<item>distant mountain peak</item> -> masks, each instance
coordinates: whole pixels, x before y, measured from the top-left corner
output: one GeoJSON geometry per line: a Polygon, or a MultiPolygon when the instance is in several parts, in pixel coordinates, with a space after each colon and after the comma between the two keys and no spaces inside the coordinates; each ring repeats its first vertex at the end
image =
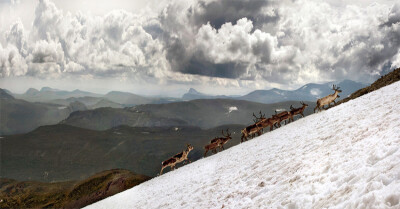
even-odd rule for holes
{"type": "Polygon", "coordinates": [[[31,95],[36,94],[39,92],[37,89],[33,88],[29,88],[26,92],[25,94],[31,95]]]}
{"type": "Polygon", "coordinates": [[[188,92],[188,94],[192,94],[201,95],[203,94],[199,92],[193,88],[190,88],[188,92]]]}
{"type": "Polygon", "coordinates": [[[40,91],[42,92],[47,91],[57,91],[59,90],[48,87],[42,87],[40,91]]]}
{"type": "Polygon", "coordinates": [[[3,99],[14,99],[14,97],[9,94],[8,94],[6,90],[0,88],[0,98],[3,99]]]}

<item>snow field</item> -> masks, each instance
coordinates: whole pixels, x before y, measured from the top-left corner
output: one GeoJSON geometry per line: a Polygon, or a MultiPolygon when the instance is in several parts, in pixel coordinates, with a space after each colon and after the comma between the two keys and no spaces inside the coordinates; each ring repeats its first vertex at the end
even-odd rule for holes
{"type": "Polygon", "coordinates": [[[391,85],[328,110],[299,119],[292,123],[219,153],[192,163],[143,183],[131,189],[90,205],[86,208],[294,208],[400,208],[400,81],[391,85]]]}

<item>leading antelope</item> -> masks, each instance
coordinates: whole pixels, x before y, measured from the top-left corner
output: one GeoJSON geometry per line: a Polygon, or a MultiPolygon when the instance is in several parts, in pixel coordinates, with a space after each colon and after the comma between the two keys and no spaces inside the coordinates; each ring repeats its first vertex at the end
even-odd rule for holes
{"type": "Polygon", "coordinates": [[[186,150],[185,150],[162,162],[162,169],[161,167],[160,176],[162,173],[164,168],[170,166],[172,171],[173,170],[174,170],[176,164],[186,160],[187,161],[190,163],[191,162],[188,158],[188,155],[191,150],[193,150],[193,146],[192,146],[189,144],[187,144],[187,146],[186,150]]]}
{"type": "Polygon", "coordinates": [[[325,110],[324,105],[328,105],[330,107],[332,106],[330,105],[332,102],[336,105],[335,99],[341,97],[337,94],[342,92],[343,91],[338,89],[341,87],[336,87],[336,85],[333,85],[332,91],[333,90],[336,92],[334,93],[324,97],[317,100],[317,104],[315,108],[314,109],[314,114],[317,107],[320,112],[321,110],[321,106],[325,110]]]}

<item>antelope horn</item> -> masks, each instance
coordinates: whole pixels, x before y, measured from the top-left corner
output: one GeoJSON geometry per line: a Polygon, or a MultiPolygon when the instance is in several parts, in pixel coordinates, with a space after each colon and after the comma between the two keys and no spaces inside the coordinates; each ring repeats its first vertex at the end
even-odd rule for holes
{"type": "Polygon", "coordinates": [[[291,104],[290,108],[291,110],[294,109],[291,104]]]}

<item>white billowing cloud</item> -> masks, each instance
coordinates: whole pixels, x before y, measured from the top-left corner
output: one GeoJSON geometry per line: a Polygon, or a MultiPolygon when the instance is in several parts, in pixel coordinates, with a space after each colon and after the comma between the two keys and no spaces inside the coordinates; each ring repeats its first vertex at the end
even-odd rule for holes
{"type": "Polygon", "coordinates": [[[5,36],[7,43],[12,45],[16,46],[19,52],[23,56],[27,56],[28,52],[28,47],[27,38],[25,32],[24,27],[21,21],[17,21],[14,25],[11,26],[10,30],[5,33],[5,36]]]}
{"type": "MultiPolygon", "coordinates": [[[[26,74],[31,76],[38,75],[45,76],[52,73],[63,74],[73,73],[76,74],[90,74],[94,76],[106,76],[110,74],[141,74],[152,77],[163,76],[164,73],[158,71],[164,71],[168,65],[163,54],[163,48],[159,41],[152,38],[153,37],[142,28],[146,24],[143,18],[121,10],[113,11],[104,16],[95,16],[79,13],[75,15],[68,13],[65,14],[60,10],[51,2],[47,0],[41,0],[36,7],[32,30],[29,36],[29,41],[27,44],[24,30],[20,23],[15,24],[7,33],[7,45],[13,45],[17,47],[20,54],[25,60],[28,67],[26,74]]],[[[2,76],[15,75],[15,73],[7,73],[2,76]]]]}
{"type": "Polygon", "coordinates": [[[342,1],[338,3],[300,0],[296,1],[252,1],[206,0],[172,1],[159,12],[139,13],[135,14],[122,10],[115,10],[101,16],[97,16],[80,12],[72,14],[59,8],[50,0],[40,0],[35,10],[32,26],[28,31],[19,20],[5,31],[0,51],[1,57],[1,77],[16,76],[78,76],[99,77],[144,78],[157,83],[188,83],[193,84],[210,83],[214,85],[257,88],[288,86],[297,86],[310,82],[320,82],[345,79],[361,80],[370,79],[377,76],[386,68],[400,67],[400,4],[391,5],[389,1],[362,6],[360,0],[351,6],[342,1]]]}
{"type": "Polygon", "coordinates": [[[257,29],[252,33],[253,27],[252,21],[242,17],[234,26],[232,23],[224,23],[219,30],[214,28],[208,23],[200,28],[195,38],[196,50],[200,51],[204,55],[206,59],[214,63],[238,62],[257,63],[269,63],[271,56],[272,46],[276,40],[272,36],[257,29]]]}
{"type": "Polygon", "coordinates": [[[313,80],[315,81],[338,80],[346,78],[361,80],[375,74],[379,73],[385,63],[392,61],[393,57],[397,52],[400,45],[398,24],[390,27],[384,25],[388,18],[388,5],[373,4],[365,8],[354,6],[347,6],[344,8],[336,9],[326,3],[310,1],[298,1],[291,7],[286,7],[281,10],[281,14],[286,18],[281,23],[277,34],[279,44],[285,46],[291,46],[299,52],[294,58],[292,66],[298,74],[298,81],[301,82],[313,80]],[[318,75],[317,77],[313,78],[314,75],[318,75]]]}
{"type": "Polygon", "coordinates": [[[21,76],[26,74],[28,67],[25,60],[20,54],[18,50],[14,45],[10,45],[4,48],[0,45],[0,77],[21,76]]]}

